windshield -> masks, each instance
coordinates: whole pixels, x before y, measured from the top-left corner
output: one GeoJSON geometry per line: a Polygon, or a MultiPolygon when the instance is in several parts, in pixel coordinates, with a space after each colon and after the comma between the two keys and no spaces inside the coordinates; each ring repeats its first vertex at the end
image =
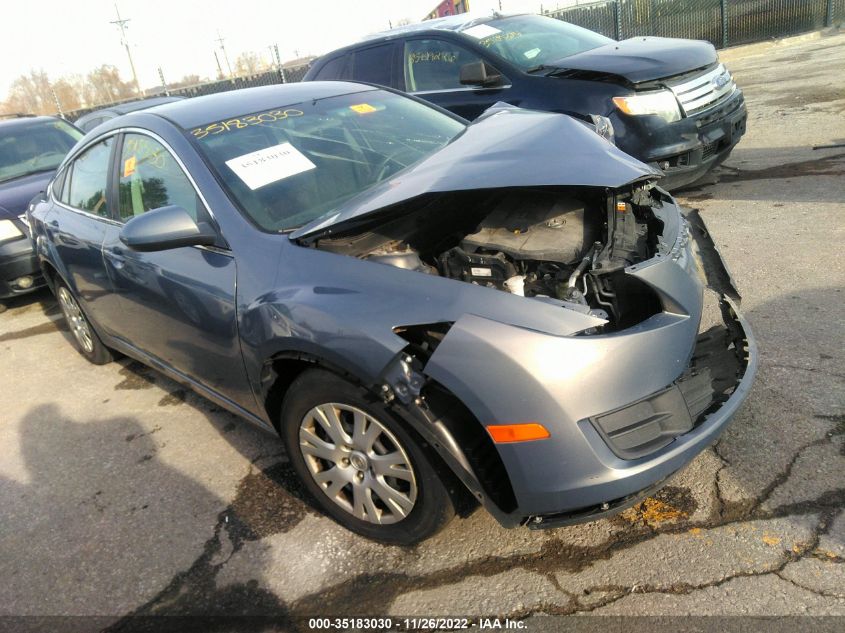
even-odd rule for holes
{"type": "Polygon", "coordinates": [[[0,182],[18,178],[32,173],[55,170],[67,153],[83,135],[74,127],[63,121],[56,119],[35,121],[30,123],[0,128],[0,182]]]}
{"type": "Polygon", "coordinates": [[[375,90],[370,90],[228,118],[190,130],[237,202],[256,224],[264,230],[277,231],[299,227],[329,212],[344,202],[420,160],[445,145],[466,128],[462,123],[430,107],[396,94],[375,90]]]}
{"type": "Polygon", "coordinates": [[[527,70],[551,64],[560,59],[614,42],[615,41],[586,29],[552,18],[534,15],[520,15],[488,21],[462,29],[462,33],[501,57],[527,70]]]}

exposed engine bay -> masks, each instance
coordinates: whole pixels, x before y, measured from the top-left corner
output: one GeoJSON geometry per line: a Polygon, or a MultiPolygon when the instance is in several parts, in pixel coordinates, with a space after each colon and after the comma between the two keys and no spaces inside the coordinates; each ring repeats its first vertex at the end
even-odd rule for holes
{"type": "Polygon", "coordinates": [[[634,185],[622,191],[591,188],[534,188],[457,192],[421,198],[381,218],[379,222],[319,239],[314,244],[319,248],[401,268],[437,275],[528,297],[562,300],[609,321],[602,331],[620,329],[641,321],[661,310],[658,298],[644,282],[624,273],[624,268],[654,257],[663,225],[652,209],[663,205],[665,194],[647,185],[634,185]]]}

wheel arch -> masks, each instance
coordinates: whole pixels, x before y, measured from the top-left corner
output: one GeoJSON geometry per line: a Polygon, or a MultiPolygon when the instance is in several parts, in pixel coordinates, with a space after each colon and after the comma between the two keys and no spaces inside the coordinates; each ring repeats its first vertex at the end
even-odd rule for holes
{"type": "MultiPolygon", "coordinates": [[[[428,444],[451,476],[457,479],[475,500],[480,503],[502,524],[510,528],[519,522],[512,514],[516,508],[516,501],[510,478],[488,433],[470,410],[446,387],[430,379],[423,389],[421,401],[405,404],[394,398],[388,398],[392,411],[413,431],[428,444]]],[[[278,352],[265,361],[261,374],[261,393],[266,414],[277,433],[281,433],[280,413],[291,386],[298,376],[309,369],[320,368],[335,374],[370,393],[372,397],[385,400],[379,383],[369,384],[356,375],[321,356],[308,352],[290,350],[278,352]]],[[[401,352],[400,356],[413,351],[410,346],[401,352]]]]}
{"type": "Polygon", "coordinates": [[[57,278],[64,281],[63,277],[59,273],[55,266],[49,261],[41,257],[40,262],[40,267],[42,271],[42,274],[50,290],[55,294],[56,290],[56,282],[57,278]]]}

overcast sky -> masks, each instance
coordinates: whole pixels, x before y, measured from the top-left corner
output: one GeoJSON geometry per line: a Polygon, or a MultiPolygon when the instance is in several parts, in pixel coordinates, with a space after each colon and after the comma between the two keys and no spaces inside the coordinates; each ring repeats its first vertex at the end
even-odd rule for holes
{"type": "MultiPolygon", "coordinates": [[[[366,34],[387,29],[390,23],[406,18],[418,21],[438,4],[438,0],[145,0],[138,2],[119,0],[118,4],[122,17],[131,19],[127,33],[140,82],[144,88],[159,85],[157,68],[161,66],[167,80],[175,81],[189,73],[213,78],[216,73],[214,54],[218,29],[231,62],[242,52],[253,51],[269,56],[268,46],[277,43],[283,60],[311,54],[317,55],[354,41],[366,34]]],[[[0,26],[0,100],[4,99],[11,81],[32,69],[44,69],[52,79],[75,73],[83,74],[104,63],[117,65],[124,79],[131,79],[127,56],[121,45],[117,27],[109,22],[116,19],[114,0],[3,0],[3,14],[0,26]]],[[[541,0],[501,0],[502,9],[507,12],[540,11],[541,0]]],[[[469,0],[472,12],[488,12],[500,5],[499,0],[469,0]]],[[[544,7],[572,4],[574,0],[546,0],[544,7]]]]}

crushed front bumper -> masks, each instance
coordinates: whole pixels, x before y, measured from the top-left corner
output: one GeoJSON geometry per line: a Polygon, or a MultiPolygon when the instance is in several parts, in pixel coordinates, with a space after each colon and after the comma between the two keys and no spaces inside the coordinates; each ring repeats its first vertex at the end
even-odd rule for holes
{"type": "Polygon", "coordinates": [[[648,284],[659,294],[665,310],[628,329],[610,334],[579,336],[553,336],[465,314],[452,326],[423,371],[457,395],[483,425],[541,422],[552,435],[546,440],[495,445],[517,500],[513,512],[493,513],[505,527],[528,522],[533,528],[589,520],[624,509],[655,489],[717,439],[746,398],[756,373],[757,353],[751,330],[737,311],[738,297],[730,276],[699,218],[691,218],[691,237],[677,213],[666,215],[666,221],[678,223],[663,253],[626,271],[648,284]],[[719,336],[699,339],[705,282],[715,291],[724,325],[719,336]],[[627,422],[602,426],[599,422],[626,410],[635,412],[627,422]],[[608,435],[628,426],[640,438],[625,442],[608,435]],[[732,357],[727,370],[706,368],[702,352],[722,363],[732,357]],[[666,419],[681,409],[685,420],[666,419]],[[713,340],[724,342],[720,351],[713,340]]]}
{"type": "MultiPolygon", "coordinates": [[[[684,383],[689,381],[691,376],[708,376],[714,396],[704,404],[701,412],[694,420],[690,430],[666,443],[664,449],[635,462],[637,474],[627,480],[626,484],[643,483],[642,489],[629,490],[637,486],[627,485],[624,495],[576,509],[530,516],[525,518],[530,528],[548,528],[594,520],[617,513],[632,506],[661,488],[672,475],[718,438],[746,398],[752,385],[757,367],[757,351],[747,323],[739,314],[732,300],[722,295],[719,299],[726,327],[716,334],[715,327],[701,334],[689,368],[670,388],[677,391],[691,413],[694,407],[697,390],[685,391],[684,383]],[[720,348],[713,343],[720,339],[726,344],[720,348]]],[[[614,454],[619,454],[594,422],[593,427],[603,437],[614,454]]]]}
{"type": "Polygon", "coordinates": [[[660,183],[661,187],[672,190],[692,184],[726,159],[746,131],[747,110],[742,92],[738,88],[732,98],[712,109],[669,124],[657,117],[626,117],[618,123],[614,122],[615,127],[624,125],[625,134],[617,134],[617,144],[620,148],[647,163],[661,169],[665,174],[660,183]]]}

